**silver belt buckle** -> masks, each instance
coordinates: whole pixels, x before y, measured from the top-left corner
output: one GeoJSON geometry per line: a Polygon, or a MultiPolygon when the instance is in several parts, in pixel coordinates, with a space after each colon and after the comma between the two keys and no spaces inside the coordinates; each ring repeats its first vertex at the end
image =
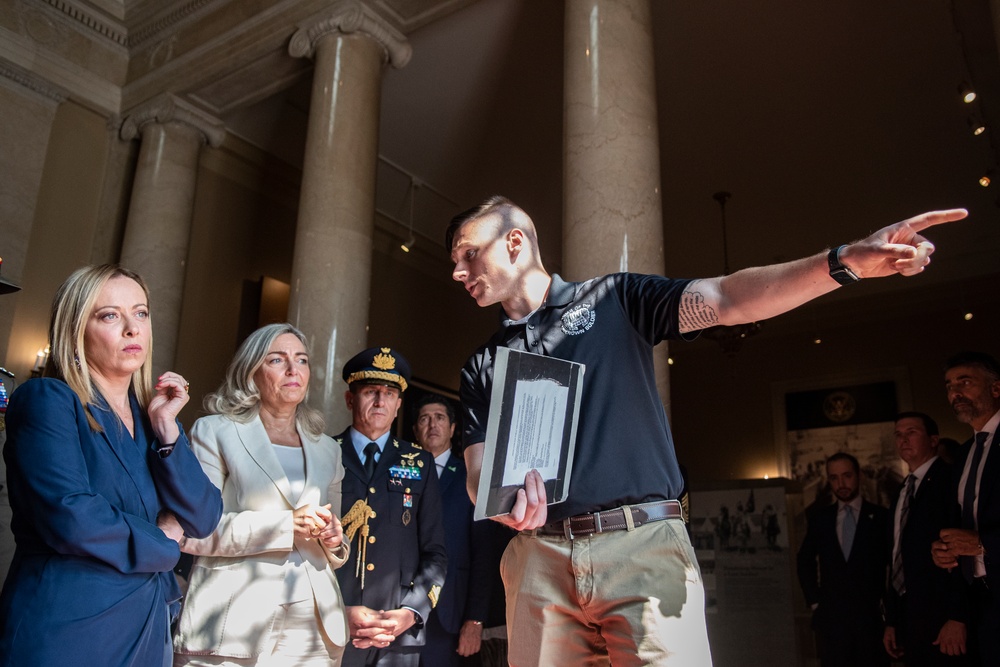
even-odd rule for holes
{"type": "Polygon", "coordinates": [[[601,511],[597,511],[592,513],[594,520],[594,534],[603,533],[603,528],[601,518],[601,511]]]}
{"type": "Polygon", "coordinates": [[[571,525],[571,518],[567,518],[562,521],[563,525],[564,535],[566,539],[572,541],[574,538],[571,525]]]}

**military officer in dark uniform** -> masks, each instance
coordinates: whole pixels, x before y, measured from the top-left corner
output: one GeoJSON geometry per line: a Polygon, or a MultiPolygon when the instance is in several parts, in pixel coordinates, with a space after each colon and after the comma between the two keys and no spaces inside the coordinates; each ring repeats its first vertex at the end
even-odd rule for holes
{"type": "Polygon", "coordinates": [[[417,446],[392,436],[390,429],[399,409],[411,373],[405,357],[386,346],[364,350],[346,363],[342,375],[349,388],[344,397],[352,416],[352,426],[335,438],[341,446],[346,474],[343,481],[342,524],[352,551],[350,561],[336,572],[347,609],[353,637],[365,636],[345,651],[344,666],[417,667],[420,648],[425,642],[424,625],[436,603],[445,579],[447,560],[445,551],[439,488],[433,458],[417,446]],[[358,630],[380,628],[382,641],[373,641],[370,634],[358,630]]]}

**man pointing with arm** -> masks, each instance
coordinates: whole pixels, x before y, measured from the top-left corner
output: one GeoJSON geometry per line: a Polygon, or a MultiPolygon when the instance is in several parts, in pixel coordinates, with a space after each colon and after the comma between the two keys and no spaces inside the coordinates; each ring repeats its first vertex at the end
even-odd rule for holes
{"type": "Polygon", "coordinates": [[[499,346],[583,363],[587,367],[569,496],[563,503],[548,509],[543,481],[536,471],[528,474],[510,514],[498,520],[521,532],[509,545],[504,562],[511,664],[589,664],[594,655],[607,655],[612,663],[629,662],[638,654],[646,663],[701,666],[712,664],[705,627],[703,586],[677,498],[683,487],[667,419],[656,389],[651,349],[662,340],[681,337],[711,326],[745,323],[776,316],[843,285],[865,278],[921,273],[935,247],[920,235],[925,228],[966,217],[964,209],[928,213],[887,227],[866,239],[793,262],[743,270],[728,276],[694,281],[621,273],[572,284],[546,272],[541,262],[534,225],[526,213],[506,198],[495,197],[453,219],[445,242],[455,265],[453,276],[482,307],[500,303],[505,317],[501,329],[470,358],[462,372],[461,397],[466,415],[464,437],[470,496],[476,497],[492,389],[494,357],[499,346]]]}

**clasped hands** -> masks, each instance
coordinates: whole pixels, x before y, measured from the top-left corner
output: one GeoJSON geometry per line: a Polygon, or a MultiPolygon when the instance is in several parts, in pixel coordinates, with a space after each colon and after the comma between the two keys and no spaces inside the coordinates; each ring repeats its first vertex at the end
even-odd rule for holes
{"type": "Polygon", "coordinates": [[[346,607],[350,634],[353,646],[358,649],[377,648],[385,648],[397,637],[405,632],[414,625],[415,621],[414,613],[408,609],[382,610],[378,611],[362,605],[346,607]]]}
{"type": "Polygon", "coordinates": [[[314,506],[307,504],[293,510],[293,526],[295,535],[306,540],[317,539],[328,549],[335,549],[343,542],[343,529],[339,519],[331,510],[332,505],[314,506]]]}
{"type": "Polygon", "coordinates": [[[947,528],[940,531],[940,539],[932,544],[931,551],[934,563],[939,567],[950,570],[958,565],[958,556],[978,556],[983,554],[983,548],[978,533],[974,530],[954,528],[947,528]]]}

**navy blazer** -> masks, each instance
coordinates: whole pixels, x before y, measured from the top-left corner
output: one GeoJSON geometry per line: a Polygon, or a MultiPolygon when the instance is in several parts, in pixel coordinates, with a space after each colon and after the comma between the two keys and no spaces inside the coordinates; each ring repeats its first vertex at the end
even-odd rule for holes
{"type": "MultiPolygon", "coordinates": [[[[1000,585],[1000,428],[993,435],[988,454],[983,465],[978,498],[976,517],[979,536],[985,550],[984,560],[986,568],[986,583],[991,590],[1000,585]]],[[[962,447],[960,455],[954,467],[956,480],[961,478],[966,461],[972,450],[974,439],[969,439],[962,447]]],[[[957,511],[957,525],[961,525],[961,509],[959,504],[957,511]]],[[[962,490],[956,488],[956,501],[961,497],[962,490]]]]}
{"type": "MultiPolygon", "coordinates": [[[[366,500],[377,516],[368,520],[369,534],[365,551],[364,589],[358,567],[362,552],[359,543],[360,531],[353,539],[349,561],[335,572],[346,605],[363,605],[376,610],[389,610],[407,607],[416,610],[425,622],[438,599],[445,580],[447,560],[442,523],[440,490],[432,456],[416,445],[390,437],[378,462],[371,482],[367,480],[362,463],[352,445],[349,429],[333,439],[341,446],[345,475],[342,485],[342,516],[347,515],[358,499],[366,500]],[[405,478],[398,476],[401,468],[416,468],[415,477],[405,478]]],[[[385,651],[423,645],[425,640],[424,624],[411,628],[393,641],[385,651]]]]}
{"type": "MultiPolygon", "coordinates": [[[[936,633],[948,619],[967,623],[969,611],[966,586],[959,569],[955,568],[950,572],[935,566],[931,554],[931,544],[939,538],[941,529],[953,526],[957,499],[952,467],[940,457],[928,469],[909,505],[906,524],[900,538],[900,544],[906,593],[905,598],[908,619],[918,619],[923,626],[935,628],[931,641],[936,638],[936,633]]],[[[897,626],[900,622],[901,600],[891,584],[891,568],[886,600],[886,625],[897,626]]],[[[895,526],[894,518],[899,500],[898,495],[891,504],[888,536],[889,545],[890,569],[891,564],[895,526]]]]}
{"type": "Polygon", "coordinates": [[[0,666],[73,666],[77,667],[154,666],[171,664],[168,604],[181,598],[172,570],[180,555],[178,544],[166,536],[156,523],[161,509],[173,512],[188,536],[202,537],[212,533],[221,515],[221,497],[190,450],[183,429],[171,455],[160,459],[148,417],[131,396],[135,436],[129,433],[103,400],[90,410],[104,432],[92,431],[81,401],[62,380],[46,378],[27,381],[12,394],[7,414],[8,437],[4,452],[17,548],[0,600],[0,666]]]}
{"type": "Polygon", "coordinates": [[[484,530],[486,522],[473,522],[474,507],[468,495],[466,466],[461,458],[451,453],[440,478],[440,485],[445,543],[448,559],[446,581],[438,604],[434,611],[444,629],[453,634],[458,633],[466,620],[486,621],[489,607],[487,570],[480,566],[482,550],[486,547],[489,539],[484,530]]]}
{"type": "Polygon", "coordinates": [[[807,517],[807,531],[797,557],[798,578],[808,605],[818,604],[814,620],[814,627],[819,630],[827,624],[838,624],[845,616],[875,620],[881,628],[881,599],[885,589],[888,558],[886,535],[888,520],[888,511],[883,507],[864,501],[857,522],[857,528],[849,558],[844,558],[836,532],[838,503],[812,510],[807,517]]]}

